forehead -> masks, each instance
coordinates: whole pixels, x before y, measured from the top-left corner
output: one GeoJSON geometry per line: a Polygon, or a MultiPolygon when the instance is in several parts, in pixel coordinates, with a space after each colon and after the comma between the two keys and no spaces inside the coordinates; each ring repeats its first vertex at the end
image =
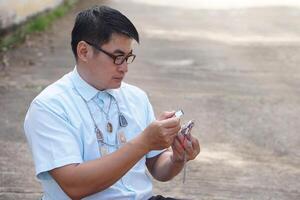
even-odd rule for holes
{"type": "Polygon", "coordinates": [[[131,51],[132,47],[133,39],[127,36],[126,35],[113,33],[109,41],[101,46],[104,48],[107,48],[111,50],[115,50],[118,49],[124,51],[124,52],[131,51]]]}

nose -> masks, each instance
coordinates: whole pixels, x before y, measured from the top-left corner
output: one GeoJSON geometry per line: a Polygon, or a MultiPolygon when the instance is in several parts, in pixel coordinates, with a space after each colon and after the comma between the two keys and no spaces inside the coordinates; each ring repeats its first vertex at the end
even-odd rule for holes
{"type": "Polygon", "coordinates": [[[125,61],[120,65],[118,66],[118,70],[125,73],[128,71],[128,65],[126,61],[125,61]]]}

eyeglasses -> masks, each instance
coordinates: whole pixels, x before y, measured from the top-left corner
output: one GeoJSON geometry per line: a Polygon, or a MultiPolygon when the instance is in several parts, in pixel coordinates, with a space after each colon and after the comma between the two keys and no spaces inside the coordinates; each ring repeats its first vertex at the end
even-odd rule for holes
{"type": "Polygon", "coordinates": [[[119,55],[117,56],[110,53],[102,49],[96,45],[87,41],[85,41],[85,42],[99,51],[103,52],[105,54],[110,57],[114,60],[114,64],[119,65],[123,64],[123,63],[126,59],[126,63],[129,64],[133,62],[136,56],[137,55],[135,55],[131,53],[129,53],[129,54],[125,56],[126,55],[119,55]]]}

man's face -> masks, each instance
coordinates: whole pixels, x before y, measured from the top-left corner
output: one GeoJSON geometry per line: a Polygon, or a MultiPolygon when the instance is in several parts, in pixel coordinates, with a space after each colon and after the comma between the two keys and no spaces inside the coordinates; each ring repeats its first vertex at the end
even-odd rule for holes
{"type": "MultiPolygon", "coordinates": [[[[128,65],[126,60],[120,65],[115,64],[113,58],[102,52],[96,49],[94,49],[91,59],[89,59],[88,64],[90,71],[89,75],[92,80],[93,86],[100,90],[109,89],[119,88],[124,77],[128,70],[128,65]]],[[[107,43],[99,47],[103,50],[115,56],[126,56],[132,53],[132,39],[124,35],[118,34],[112,34],[111,40],[107,43]]]]}

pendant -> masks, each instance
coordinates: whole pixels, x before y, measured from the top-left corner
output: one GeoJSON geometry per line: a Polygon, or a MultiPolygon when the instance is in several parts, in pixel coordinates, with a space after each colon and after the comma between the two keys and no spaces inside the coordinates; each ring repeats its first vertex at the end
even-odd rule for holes
{"type": "Polygon", "coordinates": [[[126,137],[124,132],[121,132],[117,135],[119,136],[119,140],[121,144],[125,144],[127,142],[126,137]]]}
{"type": "Polygon", "coordinates": [[[126,119],[122,113],[119,113],[119,123],[120,127],[125,127],[129,124],[128,123],[126,119]]]}
{"type": "Polygon", "coordinates": [[[102,134],[101,130],[99,130],[96,126],[95,129],[97,139],[98,143],[100,141],[102,144],[103,140],[103,132],[102,134]]]}
{"type": "Polygon", "coordinates": [[[108,149],[106,147],[102,146],[101,145],[100,150],[101,156],[104,156],[108,154],[108,149]]]}
{"type": "Polygon", "coordinates": [[[110,133],[114,132],[113,131],[113,127],[111,123],[109,121],[107,124],[107,131],[110,133]]]}

